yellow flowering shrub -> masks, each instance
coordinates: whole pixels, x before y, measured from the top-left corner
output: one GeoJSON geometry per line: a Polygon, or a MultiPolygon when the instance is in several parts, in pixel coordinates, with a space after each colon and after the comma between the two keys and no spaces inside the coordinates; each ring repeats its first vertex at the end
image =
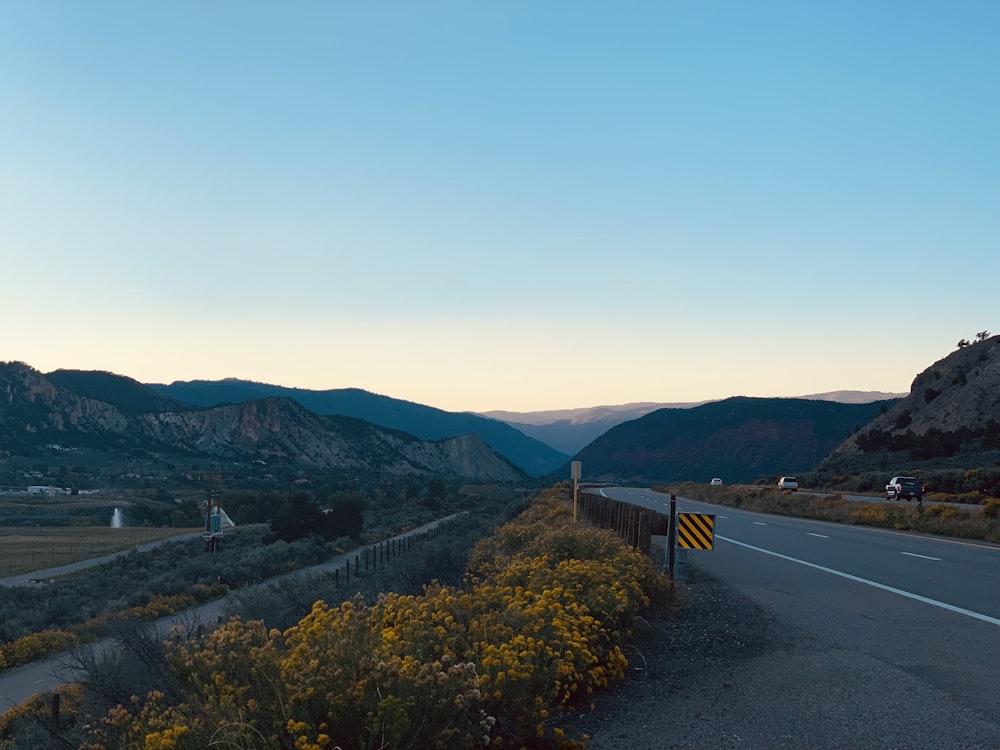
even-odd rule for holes
{"type": "Polygon", "coordinates": [[[170,705],[158,691],[149,694],[138,712],[120,705],[112,708],[93,731],[89,740],[80,746],[80,750],[202,750],[206,745],[199,740],[200,721],[192,717],[190,709],[186,704],[170,705]]]}
{"type": "Polygon", "coordinates": [[[883,526],[887,523],[889,516],[889,509],[881,505],[871,504],[864,504],[852,512],[852,521],[859,524],[868,525],[883,526]]]}
{"type": "Polygon", "coordinates": [[[110,623],[125,619],[152,620],[189,608],[200,602],[224,596],[230,590],[223,584],[193,584],[186,592],[170,596],[153,596],[148,603],[117,612],[105,611],[72,627],[71,631],[53,629],[30,634],[0,646],[0,670],[32,662],[65,651],[103,636],[110,623]]]}
{"type": "Polygon", "coordinates": [[[289,651],[282,665],[283,676],[290,687],[288,710],[297,720],[288,727],[302,747],[325,747],[323,739],[342,747],[445,748],[479,748],[493,724],[482,710],[476,666],[444,654],[432,625],[398,632],[393,622],[402,608],[415,616],[422,612],[413,597],[394,597],[371,609],[359,601],[346,602],[336,609],[318,601],[309,616],[285,633],[289,651]],[[420,630],[427,636],[418,640],[410,640],[420,630]]]}
{"type": "Polygon", "coordinates": [[[26,635],[3,645],[0,649],[0,654],[5,667],[15,666],[28,663],[53,653],[57,653],[71,649],[79,644],[79,639],[72,633],[63,630],[52,629],[26,635]]]}
{"type": "MultiPolygon", "coordinates": [[[[52,697],[37,693],[19,704],[15,704],[0,716],[0,747],[18,747],[8,744],[12,740],[19,723],[27,721],[35,721],[38,716],[50,717],[51,712],[52,697]]],[[[83,686],[79,684],[59,686],[54,692],[60,696],[60,715],[63,721],[74,720],[80,712],[84,694],[83,686]]]]}
{"type": "MultiPolygon", "coordinates": [[[[576,597],[573,590],[558,584],[540,589],[521,586],[482,584],[475,589],[472,599],[484,605],[470,623],[472,642],[471,659],[479,666],[481,686],[489,712],[497,717],[500,735],[516,743],[524,740],[521,734],[529,729],[537,738],[553,710],[576,707],[588,699],[594,690],[623,675],[626,661],[615,639],[576,597]]],[[[543,569],[544,559],[521,562],[543,569]]]]}
{"type": "Polygon", "coordinates": [[[930,506],[927,510],[930,515],[945,519],[956,518],[959,514],[959,510],[952,506],[943,503],[939,503],[930,506]]]}
{"type": "Polygon", "coordinates": [[[277,742],[280,733],[274,729],[281,724],[287,695],[281,673],[282,639],[277,631],[267,631],[261,621],[244,622],[235,617],[197,642],[175,638],[168,643],[168,660],[185,693],[206,717],[205,728],[214,734],[226,727],[225,734],[230,735],[249,731],[277,742]]]}
{"type": "Polygon", "coordinates": [[[214,746],[292,750],[368,750],[373,748],[467,750],[479,747],[580,749],[586,739],[572,739],[557,724],[561,715],[589,704],[593,693],[623,676],[627,665],[621,646],[633,622],[670,596],[669,585],[646,557],[633,551],[610,533],[572,522],[563,486],[538,499],[523,515],[474,548],[463,588],[431,584],[418,596],[384,595],[372,606],[357,598],[334,607],[318,600],[307,615],[285,633],[267,632],[261,623],[233,620],[199,641],[176,640],[168,646],[168,661],[184,692],[184,701],[171,706],[157,693],[135,703],[135,708],[116,707],[102,720],[86,750],[184,750],[214,746]]]}

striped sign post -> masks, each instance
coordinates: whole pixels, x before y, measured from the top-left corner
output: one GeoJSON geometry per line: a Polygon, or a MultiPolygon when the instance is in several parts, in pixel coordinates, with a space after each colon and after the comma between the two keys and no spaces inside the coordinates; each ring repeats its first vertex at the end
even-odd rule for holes
{"type": "Polygon", "coordinates": [[[678,547],[684,549],[691,549],[712,550],[714,546],[714,535],[715,515],[694,513],[677,513],[677,533],[676,542],[678,547]]]}

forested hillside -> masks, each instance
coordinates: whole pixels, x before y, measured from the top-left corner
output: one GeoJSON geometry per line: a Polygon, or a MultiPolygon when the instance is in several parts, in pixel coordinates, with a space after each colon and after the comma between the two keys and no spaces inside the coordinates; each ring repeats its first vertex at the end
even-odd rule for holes
{"type": "Polygon", "coordinates": [[[662,409],[611,429],[579,453],[584,475],[589,480],[639,483],[706,482],[715,477],[723,478],[725,482],[751,482],[763,477],[798,473],[814,468],[850,434],[858,431],[894,401],[848,404],[817,400],[736,397],[687,409],[662,409]]]}

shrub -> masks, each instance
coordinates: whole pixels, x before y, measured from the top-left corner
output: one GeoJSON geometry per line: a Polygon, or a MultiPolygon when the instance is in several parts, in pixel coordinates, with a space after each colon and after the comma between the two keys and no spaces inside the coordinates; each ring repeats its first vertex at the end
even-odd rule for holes
{"type": "MultiPolygon", "coordinates": [[[[54,723],[51,717],[51,697],[38,692],[20,704],[13,706],[0,716],[0,748],[7,750],[16,750],[24,748],[56,747],[53,739],[54,723]]],[[[72,724],[80,712],[84,694],[83,687],[78,684],[60,686],[54,691],[60,698],[61,714],[60,724],[72,724]]]]}
{"type": "Polygon", "coordinates": [[[855,510],[852,514],[851,518],[852,522],[863,525],[880,526],[884,526],[888,525],[889,515],[889,509],[886,505],[870,504],[864,504],[855,510]]]}
{"type": "Polygon", "coordinates": [[[621,646],[633,621],[669,598],[669,585],[649,560],[606,532],[573,523],[566,501],[549,493],[475,549],[464,588],[435,584],[416,595],[388,594],[369,606],[360,596],[334,607],[318,600],[307,615],[282,634],[257,622],[232,621],[201,641],[172,641],[168,658],[184,695],[171,702],[159,691],[140,704],[111,710],[94,733],[87,748],[202,748],[224,741],[233,746],[293,747],[308,750],[381,747],[468,750],[488,744],[493,747],[573,748],[581,745],[551,723],[564,713],[589,703],[591,694],[624,675],[626,662],[621,646]]]}
{"type": "Polygon", "coordinates": [[[930,506],[927,510],[928,513],[941,519],[954,519],[958,514],[958,509],[952,506],[943,504],[936,504],[930,506]]]}
{"type": "Polygon", "coordinates": [[[78,638],[72,633],[59,630],[46,630],[36,633],[32,633],[5,644],[0,651],[3,665],[8,667],[28,663],[51,654],[67,650],[78,645],[78,638]]]}

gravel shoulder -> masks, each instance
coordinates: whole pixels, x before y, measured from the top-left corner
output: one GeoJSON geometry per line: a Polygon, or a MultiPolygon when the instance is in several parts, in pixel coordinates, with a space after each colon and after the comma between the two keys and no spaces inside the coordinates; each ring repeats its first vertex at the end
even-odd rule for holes
{"type": "Polygon", "coordinates": [[[984,717],[955,704],[946,694],[931,689],[923,680],[868,655],[849,651],[821,639],[810,631],[784,624],[753,601],[704,574],[693,572],[688,580],[678,582],[678,609],[670,618],[640,625],[627,652],[631,671],[626,679],[595,698],[595,711],[579,715],[565,725],[577,736],[587,733],[591,750],[731,750],[836,750],[872,748],[902,750],[1000,749],[1000,709],[993,717],[984,717]]]}

